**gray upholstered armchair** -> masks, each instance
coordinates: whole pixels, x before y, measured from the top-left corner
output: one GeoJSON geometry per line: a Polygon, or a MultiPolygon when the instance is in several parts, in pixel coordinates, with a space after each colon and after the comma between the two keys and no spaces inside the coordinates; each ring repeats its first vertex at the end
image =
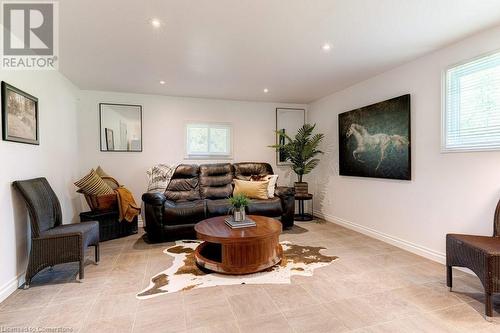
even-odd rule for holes
{"type": "Polygon", "coordinates": [[[36,178],[28,180],[16,181],[12,184],[21,194],[26,203],[30,216],[32,243],[26,275],[25,288],[29,288],[32,278],[44,268],[67,262],[79,262],[79,278],[84,279],[84,266],[85,250],[90,246],[95,246],[95,262],[99,262],[99,227],[97,222],[86,222],[62,225],[62,214],[60,204],[56,195],[45,178],[36,178]]]}

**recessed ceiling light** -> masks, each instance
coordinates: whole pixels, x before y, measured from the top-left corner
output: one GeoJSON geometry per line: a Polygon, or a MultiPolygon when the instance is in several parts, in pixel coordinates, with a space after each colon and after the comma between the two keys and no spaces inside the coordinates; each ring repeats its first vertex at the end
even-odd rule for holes
{"type": "Polygon", "coordinates": [[[329,52],[332,48],[332,45],[329,43],[324,43],[322,46],[322,50],[325,52],[329,52]]]}
{"type": "Polygon", "coordinates": [[[154,18],[150,20],[150,24],[155,28],[157,28],[161,27],[162,23],[160,19],[154,18]]]}
{"type": "Polygon", "coordinates": [[[264,93],[268,93],[269,91],[269,89],[268,88],[264,88],[263,91],[264,93]]]}
{"type": "Polygon", "coordinates": [[[164,81],[163,80],[159,81],[160,84],[163,85],[167,82],[164,81]]]}

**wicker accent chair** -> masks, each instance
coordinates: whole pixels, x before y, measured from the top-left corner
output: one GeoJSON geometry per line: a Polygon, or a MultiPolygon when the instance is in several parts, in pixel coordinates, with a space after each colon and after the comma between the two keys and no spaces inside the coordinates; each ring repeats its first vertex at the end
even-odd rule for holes
{"type": "Polygon", "coordinates": [[[90,246],[95,246],[95,262],[99,262],[99,227],[97,222],[85,222],[73,224],[62,224],[62,215],[60,203],[56,195],[45,178],[37,178],[33,179],[13,182],[14,187],[20,192],[27,206],[30,215],[31,233],[31,248],[26,276],[25,288],[29,288],[32,278],[44,268],[68,262],[79,262],[79,278],[84,279],[84,266],[85,250],[90,246]]]}
{"type": "Polygon", "coordinates": [[[485,293],[485,312],[488,317],[492,317],[492,302],[491,298],[492,294],[500,292],[500,200],[496,208],[494,219],[494,232],[493,237],[457,234],[446,234],[447,285],[451,292],[452,284],[452,266],[465,267],[471,269],[479,278],[483,285],[485,293]]]}

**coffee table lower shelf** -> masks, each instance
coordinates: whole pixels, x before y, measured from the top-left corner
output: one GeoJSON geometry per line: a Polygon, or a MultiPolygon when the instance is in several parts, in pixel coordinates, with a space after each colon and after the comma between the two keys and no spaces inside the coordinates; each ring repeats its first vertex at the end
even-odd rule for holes
{"type": "Polygon", "coordinates": [[[203,268],[223,274],[228,274],[237,275],[255,273],[264,270],[277,264],[281,261],[283,255],[283,251],[281,246],[273,236],[272,238],[249,242],[241,242],[226,244],[213,243],[205,241],[198,246],[195,251],[195,258],[198,265],[203,268]]]}

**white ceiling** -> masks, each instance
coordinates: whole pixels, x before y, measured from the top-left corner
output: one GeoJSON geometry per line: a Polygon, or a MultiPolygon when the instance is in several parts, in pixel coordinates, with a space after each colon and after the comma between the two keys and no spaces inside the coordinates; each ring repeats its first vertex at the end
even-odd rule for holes
{"type": "Polygon", "coordinates": [[[169,95],[264,101],[307,103],[387,70],[484,29],[500,24],[500,0],[146,0],[60,0],[60,71],[81,88],[86,89],[169,95]],[[148,21],[152,18],[158,18],[164,23],[160,29],[154,29],[148,21]],[[332,43],[333,49],[327,54],[320,47],[326,42],[332,43]],[[159,85],[160,80],[166,81],[166,85],[159,85]],[[263,93],[264,88],[270,89],[268,94],[263,93]]]}

